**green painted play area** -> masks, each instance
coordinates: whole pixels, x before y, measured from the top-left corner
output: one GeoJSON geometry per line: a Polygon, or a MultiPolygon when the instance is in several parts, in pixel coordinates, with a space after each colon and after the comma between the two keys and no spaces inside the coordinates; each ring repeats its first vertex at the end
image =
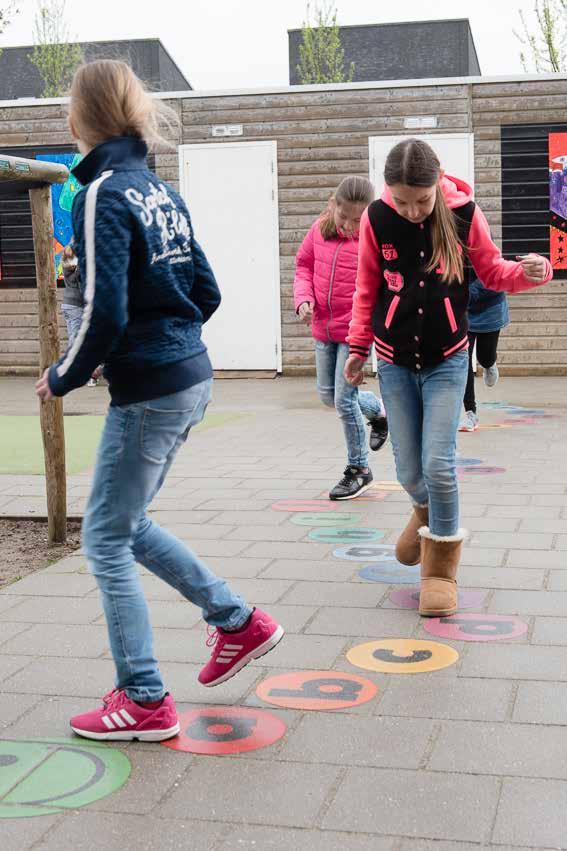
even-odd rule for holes
{"type": "MultiPolygon", "coordinates": [[[[43,449],[39,416],[11,416],[0,416],[0,475],[44,475],[43,449]]],[[[104,423],[104,416],[65,416],[65,430],[67,474],[76,474],[89,469],[94,465],[95,453],[104,423]]],[[[204,430],[225,425],[246,415],[235,412],[212,412],[207,414],[205,421],[198,426],[196,430],[204,430]]]]}

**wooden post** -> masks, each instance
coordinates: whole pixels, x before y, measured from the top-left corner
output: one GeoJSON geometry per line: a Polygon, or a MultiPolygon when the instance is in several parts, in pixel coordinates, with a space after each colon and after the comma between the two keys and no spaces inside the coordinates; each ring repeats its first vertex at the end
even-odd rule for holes
{"type": "MultiPolygon", "coordinates": [[[[59,359],[60,352],[58,326],[56,280],[53,253],[53,223],[50,185],[30,189],[30,193],[38,295],[40,355],[40,374],[59,359]]],[[[48,521],[48,537],[50,543],[65,543],[67,531],[65,445],[64,433],[63,398],[56,398],[47,402],[40,402],[40,417],[44,450],[46,481],[48,521]]]]}

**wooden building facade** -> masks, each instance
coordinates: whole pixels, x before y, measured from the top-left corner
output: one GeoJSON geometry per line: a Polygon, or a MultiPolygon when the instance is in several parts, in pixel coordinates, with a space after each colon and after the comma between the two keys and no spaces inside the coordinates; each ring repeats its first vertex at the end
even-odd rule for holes
{"type": "MultiPolygon", "coordinates": [[[[179,187],[179,146],[264,141],[277,143],[277,206],[279,226],[279,364],[285,374],[303,374],[314,369],[313,345],[309,333],[298,321],[293,310],[292,287],[295,253],[308,227],[324,207],[330,194],[346,174],[372,174],[368,140],[382,136],[433,134],[473,134],[475,196],[490,222],[494,237],[508,257],[534,250],[549,255],[549,133],[567,133],[567,75],[505,79],[466,78],[447,80],[289,88],[267,91],[183,93],[167,99],[178,113],[181,125],[170,152],[155,155],[155,170],[165,180],[179,187]],[[218,132],[239,134],[218,137],[218,132]]],[[[0,198],[0,372],[34,372],[37,362],[37,316],[26,200],[0,198]]],[[[499,359],[502,371],[511,374],[567,374],[567,271],[559,270],[553,283],[542,290],[510,298],[511,324],[503,335],[499,359]]],[[[63,150],[69,145],[65,103],[36,101],[20,103],[0,102],[0,152],[63,150]]],[[[199,237],[199,221],[193,222],[199,237]]]]}

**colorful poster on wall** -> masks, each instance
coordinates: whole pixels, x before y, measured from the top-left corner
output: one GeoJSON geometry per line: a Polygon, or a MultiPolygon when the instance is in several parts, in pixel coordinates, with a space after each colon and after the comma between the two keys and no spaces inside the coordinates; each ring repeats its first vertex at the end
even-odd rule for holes
{"type": "Polygon", "coordinates": [[[554,270],[567,269],[567,133],[549,133],[549,183],[550,205],[550,259],[554,270]]]}
{"type": "MultiPolygon", "coordinates": [[[[74,197],[83,187],[71,173],[65,184],[52,184],[52,203],[54,227],[54,253],[57,278],[62,278],[62,254],[65,247],[71,240],[73,234],[71,212],[74,197]]],[[[45,154],[37,155],[36,159],[50,162],[63,163],[70,171],[82,160],[82,154],[62,153],[60,154],[45,154]]]]}

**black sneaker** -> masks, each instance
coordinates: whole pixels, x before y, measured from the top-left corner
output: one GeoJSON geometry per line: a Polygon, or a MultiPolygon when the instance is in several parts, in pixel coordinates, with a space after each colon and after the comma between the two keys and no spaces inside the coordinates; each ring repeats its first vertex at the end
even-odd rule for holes
{"type": "Polygon", "coordinates": [[[381,416],[369,421],[370,431],[369,443],[371,450],[376,451],[382,448],[388,437],[388,426],[387,419],[385,416],[381,416]]]}
{"type": "Polygon", "coordinates": [[[371,471],[364,473],[360,468],[348,465],[344,472],[344,476],[334,488],[329,492],[329,500],[345,500],[355,498],[371,487],[373,479],[371,471]]]}

